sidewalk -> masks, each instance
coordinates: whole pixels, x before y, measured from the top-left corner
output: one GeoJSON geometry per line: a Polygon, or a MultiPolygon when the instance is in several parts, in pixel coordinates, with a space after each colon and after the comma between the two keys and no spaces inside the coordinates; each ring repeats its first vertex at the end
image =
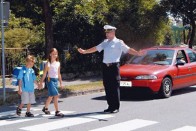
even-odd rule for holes
{"type": "MultiPolygon", "coordinates": [[[[100,77],[94,76],[90,76],[92,77],[79,78],[71,80],[63,80],[63,86],[75,85],[86,84],[91,82],[102,81],[102,78],[100,77]]],[[[6,92],[8,92],[17,91],[18,89],[18,87],[16,86],[9,85],[5,85],[6,92]]],[[[0,90],[0,97],[3,92],[3,88],[1,85],[0,90]]]]}
{"type": "Polygon", "coordinates": [[[91,77],[80,78],[72,80],[63,80],[63,83],[62,84],[66,86],[67,85],[75,85],[86,84],[91,82],[102,81],[102,78],[100,77],[95,76],[91,76],[91,77]]]}

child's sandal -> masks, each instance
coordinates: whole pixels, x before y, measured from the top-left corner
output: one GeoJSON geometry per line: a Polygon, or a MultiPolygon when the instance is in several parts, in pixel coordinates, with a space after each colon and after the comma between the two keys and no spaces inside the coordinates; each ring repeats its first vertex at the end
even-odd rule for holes
{"type": "Polygon", "coordinates": [[[48,111],[48,108],[43,107],[42,111],[46,114],[50,114],[50,111],[48,111]]]}
{"type": "Polygon", "coordinates": [[[18,107],[17,106],[16,113],[19,117],[21,114],[22,109],[21,109],[18,107]]]}
{"type": "Polygon", "coordinates": [[[62,117],[64,117],[64,114],[62,113],[59,112],[61,111],[56,111],[55,114],[55,116],[62,117]]]}
{"type": "Polygon", "coordinates": [[[30,112],[26,112],[25,118],[26,117],[34,117],[34,115],[30,112]]]}

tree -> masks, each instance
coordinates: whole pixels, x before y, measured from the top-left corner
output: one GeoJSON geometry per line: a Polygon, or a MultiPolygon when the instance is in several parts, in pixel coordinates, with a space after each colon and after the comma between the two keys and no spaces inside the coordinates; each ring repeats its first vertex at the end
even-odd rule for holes
{"type": "Polygon", "coordinates": [[[170,12],[175,18],[179,18],[179,17],[183,19],[184,25],[186,24],[190,24],[191,26],[191,30],[192,28],[191,32],[190,39],[188,44],[190,48],[192,48],[195,35],[196,31],[195,33],[196,23],[195,25],[196,17],[196,0],[162,0],[160,4],[170,12]]]}
{"type": "Polygon", "coordinates": [[[50,49],[53,48],[54,44],[53,37],[53,33],[52,18],[52,14],[50,4],[50,0],[42,0],[43,2],[43,11],[44,17],[45,21],[44,19],[45,25],[45,36],[46,50],[46,54],[45,52],[46,56],[45,56],[46,58],[49,54],[50,49]]]}
{"type": "MultiPolygon", "coordinates": [[[[51,0],[27,0],[29,1],[23,0],[17,0],[11,1],[13,0],[8,0],[11,4],[11,8],[12,12],[17,16],[15,17],[23,17],[27,18],[32,19],[32,22],[34,26],[41,25],[43,24],[41,23],[45,23],[45,50],[45,57],[46,57],[51,47],[52,49],[53,45],[53,34],[52,17],[51,6],[53,1],[51,0]]],[[[56,0],[55,2],[57,2],[56,0]]]]}
{"type": "Polygon", "coordinates": [[[131,46],[133,46],[136,48],[143,48],[151,46],[162,43],[164,39],[164,36],[168,27],[167,22],[167,15],[165,11],[159,4],[156,0],[116,0],[114,1],[108,0],[109,10],[109,11],[106,16],[108,22],[117,25],[117,27],[121,30],[117,30],[117,34],[127,43],[131,46]]]}

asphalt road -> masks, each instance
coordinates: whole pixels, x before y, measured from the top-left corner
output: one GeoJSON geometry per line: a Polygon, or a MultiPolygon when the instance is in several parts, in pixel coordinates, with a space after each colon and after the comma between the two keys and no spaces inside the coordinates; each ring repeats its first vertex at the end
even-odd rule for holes
{"type": "MultiPolygon", "coordinates": [[[[183,89],[173,92],[173,94],[170,98],[166,99],[156,99],[149,95],[137,96],[132,93],[133,95],[126,99],[121,100],[121,105],[120,112],[116,114],[103,114],[102,112],[107,106],[104,92],[100,93],[95,93],[87,95],[78,96],[74,97],[62,98],[59,101],[59,107],[61,111],[65,114],[65,117],[61,118],[54,117],[53,115],[46,116],[41,112],[44,102],[38,100],[36,105],[32,106],[32,112],[37,116],[33,118],[24,118],[25,108],[21,117],[14,115],[15,110],[16,106],[6,106],[0,107],[0,131],[21,131],[28,130],[45,131],[49,130],[62,131],[134,131],[196,131],[196,87],[189,87],[189,88],[183,89]]],[[[48,110],[54,111],[53,104],[51,104],[48,110]]]]}

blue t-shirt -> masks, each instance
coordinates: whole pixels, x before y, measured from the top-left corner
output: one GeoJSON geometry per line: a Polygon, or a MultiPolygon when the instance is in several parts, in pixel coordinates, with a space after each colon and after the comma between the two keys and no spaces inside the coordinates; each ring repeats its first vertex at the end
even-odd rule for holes
{"type": "Polygon", "coordinates": [[[36,76],[34,70],[32,68],[28,68],[25,66],[23,66],[20,71],[18,76],[18,80],[22,80],[22,91],[25,92],[34,92],[34,81],[36,80],[36,76]]]}

